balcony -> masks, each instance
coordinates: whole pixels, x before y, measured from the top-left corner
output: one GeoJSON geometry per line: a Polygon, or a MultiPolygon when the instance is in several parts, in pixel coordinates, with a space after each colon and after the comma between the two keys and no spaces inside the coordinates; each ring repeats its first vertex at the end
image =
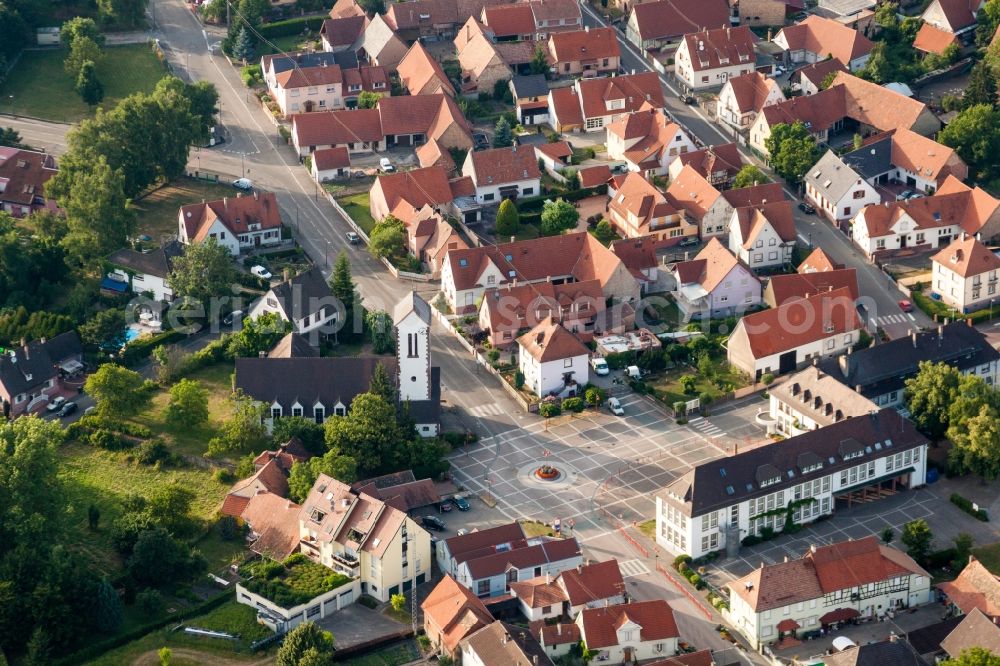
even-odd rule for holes
{"type": "Polygon", "coordinates": [[[331,555],[334,565],[333,569],[352,577],[360,577],[360,562],[357,557],[346,553],[335,553],[331,555]]]}

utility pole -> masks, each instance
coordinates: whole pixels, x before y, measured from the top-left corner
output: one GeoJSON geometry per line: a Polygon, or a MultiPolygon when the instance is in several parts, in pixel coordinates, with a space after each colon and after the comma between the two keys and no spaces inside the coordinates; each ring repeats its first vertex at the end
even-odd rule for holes
{"type": "Polygon", "coordinates": [[[226,0],[226,8],[227,12],[226,17],[227,29],[229,25],[230,27],[231,22],[230,15],[230,10],[231,4],[229,0],[226,0]]]}

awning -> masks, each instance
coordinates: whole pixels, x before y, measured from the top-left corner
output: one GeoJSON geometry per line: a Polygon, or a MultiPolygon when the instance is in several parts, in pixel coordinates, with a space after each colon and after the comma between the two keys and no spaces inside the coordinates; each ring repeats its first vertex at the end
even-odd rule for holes
{"type": "Polygon", "coordinates": [[[68,374],[73,374],[73,373],[83,369],[83,364],[79,361],[74,359],[70,359],[60,364],[59,367],[62,371],[68,374]]]}
{"type": "Polygon", "coordinates": [[[101,289],[118,293],[125,293],[128,289],[129,286],[127,282],[118,281],[107,277],[104,277],[101,282],[100,287],[101,289]]]}
{"type": "Polygon", "coordinates": [[[838,496],[847,493],[882,483],[915,471],[915,467],[911,466],[907,468],[895,470],[890,473],[877,478],[868,479],[862,482],[838,490],[838,496]]]}
{"type": "Polygon", "coordinates": [[[778,623],[777,628],[779,632],[790,632],[795,630],[801,628],[799,624],[795,620],[791,619],[786,619],[778,623]]]}
{"type": "Polygon", "coordinates": [[[860,616],[860,612],[852,608],[841,608],[827,613],[819,618],[821,624],[825,625],[842,622],[856,618],[860,616]]]}

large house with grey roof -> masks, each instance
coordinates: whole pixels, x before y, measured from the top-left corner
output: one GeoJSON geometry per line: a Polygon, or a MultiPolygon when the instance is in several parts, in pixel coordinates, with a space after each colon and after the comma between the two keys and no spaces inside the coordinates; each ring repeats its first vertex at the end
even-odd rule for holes
{"type": "Polygon", "coordinates": [[[82,345],[76,332],[70,331],[49,339],[43,338],[10,348],[0,355],[0,402],[5,416],[12,418],[41,408],[59,391],[60,375],[74,372],[82,368],[82,345]]]}
{"type": "Polygon", "coordinates": [[[893,409],[884,409],[864,415],[840,420],[825,427],[730,456],[699,464],[656,495],[656,542],[674,555],[687,554],[695,559],[718,550],[735,547],[737,542],[770,531],[781,532],[789,515],[795,524],[808,523],[832,513],[838,505],[843,507],[925,484],[928,440],[893,409]]]}
{"type": "Polygon", "coordinates": [[[835,224],[851,219],[855,215],[865,206],[881,204],[882,199],[880,193],[831,150],[828,150],[813,167],[809,169],[804,178],[806,199],[829,220],[835,224]]]}
{"type": "Polygon", "coordinates": [[[315,267],[272,287],[251,308],[247,319],[254,319],[266,313],[274,313],[282,321],[290,323],[294,332],[304,336],[313,332],[328,333],[334,332],[332,328],[338,318],[338,308],[329,286],[319,268],[315,267]]]}
{"type": "Polygon", "coordinates": [[[928,603],[933,600],[929,574],[905,553],[883,544],[874,535],[861,539],[811,547],[801,558],[762,566],[749,574],[728,583],[730,606],[726,619],[757,649],[787,636],[794,637],[823,628],[829,629],[858,618],[870,620],[884,618],[892,612],[928,603]]]}

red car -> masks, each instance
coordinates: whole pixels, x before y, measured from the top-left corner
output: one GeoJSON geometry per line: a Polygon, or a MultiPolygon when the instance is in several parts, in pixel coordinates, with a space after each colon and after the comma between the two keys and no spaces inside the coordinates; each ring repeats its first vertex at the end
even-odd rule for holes
{"type": "Polygon", "coordinates": [[[913,311],[913,305],[908,299],[903,299],[898,302],[899,307],[904,313],[908,313],[913,311]]]}

